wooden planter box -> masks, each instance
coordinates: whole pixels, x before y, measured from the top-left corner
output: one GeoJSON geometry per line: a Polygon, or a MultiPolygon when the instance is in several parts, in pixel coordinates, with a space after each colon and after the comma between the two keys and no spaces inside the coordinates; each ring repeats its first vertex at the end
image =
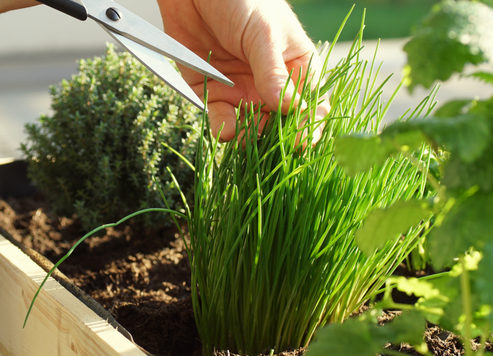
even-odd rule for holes
{"type": "Polygon", "coordinates": [[[18,247],[0,234],[0,356],[70,356],[74,355],[89,356],[143,356],[148,355],[120,332],[105,319],[111,320],[111,315],[102,319],[100,310],[96,313],[97,308],[90,308],[86,305],[88,296],[78,298],[54,279],[50,277],[37,299],[25,328],[23,324],[29,305],[40,283],[46,275],[45,271],[18,247]]]}

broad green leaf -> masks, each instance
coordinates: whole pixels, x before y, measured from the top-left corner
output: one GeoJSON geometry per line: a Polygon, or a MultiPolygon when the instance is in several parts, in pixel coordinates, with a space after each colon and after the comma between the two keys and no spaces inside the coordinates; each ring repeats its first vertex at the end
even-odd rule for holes
{"type": "MultiPolygon", "coordinates": [[[[421,146],[423,142],[427,140],[421,131],[417,130],[410,126],[411,130],[405,130],[396,135],[393,136],[391,140],[394,146],[398,148],[399,150],[404,152],[413,151],[421,146]]],[[[382,137],[385,141],[389,139],[388,135],[382,135],[382,137]]]]}
{"type": "Polygon", "coordinates": [[[473,101],[472,99],[464,99],[462,100],[454,100],[447,102],[436,110],[433,115],[434,117],[441,118],[445,118],[457,116],[461,114],[465,114],[468,112],[471,105],[473,101]]]}
{"type": "Polygon", "coordinates": [[[376,339],[374,330],[376,326],[371,324],[369,320],[353,319],[350,318],[342,324],[331,324],[321,329],[317,332],[315,340],[310,345],[307,352],[307,356],[322,356],[333,355],[356,356],[374,356],[382,350],[386,340],[380,340],[376,339]]]}
{"type": "Polygon", "coordinates": [[[348,175],[353,176],[359,172],[368,171],[372,166],[381,164],[391,155],[400,151],[411,151],[417,149],[426,139],[420,131],[415,129],[406,129],[401,132],[395,131],[390,135],[385,135],[377,136],[357,134],[336,138],[336,142],[334,154],[339,163],[348,175]]]}
{"type": "MultiPolygon", "coordinates": [[[[493,97],[486,100],[474,100],[469,110],[469,112],[473,113],[477,115],[483,116],[490,119],[491,121],[493,118],[493,97]]],[[[493,126],[490,121],[490,127],[493,126]]]]}
{"type": "MultiPolygon", "coordinates": [[[[448,330],[454,331],[460,335],[465,336],[462,331],[464,316],[464,314],[462,298],[458,297],[449,303],[444,310],[444,314],[440,320],[440,326],[448,330]]],[[[471,329],[473,338],[480,336],[481,330],[477,328],[478,324],[482,322],[474,317],[471,325],[471,329]]],[[[478,310],[479,304],[479,299],[477,294],[472,294],[470,302],[473,312],[478,310]]]]}
{"type": "Polygon", "coordinates": [[[463,314],[463,307],[462,300],[460,296],[458,296],[450,301],[444,308],[444,312],[439,321],[440,325],[447,330],[449,330],[457,332],[457,323],[458,325],[463,314]]]}
{"type": "Polygon", "coordinates": [[[334,154],[339,164],[343,167],[347,175],[354,176],[359,172],[369,170],[373,165],[383,163],[389,156],[391,154],[397,151],[391,144],[383,142],[379,136],[365,135],[353,135],[336,138],[334,154]]]}
{"type": "Polygon", "coordinates": [[[436,324],[440,324],[441,320],[445,313],[444,309],[448,308],[449,304],[454,302],[456,299],[460,299],[460,285],[459,278],[452,276],[449,274],[445,274],[438,278],[427,281],[432,287],[433,293],[425,296],[419,299],[416,305],[417,307],[425,317],[429,321],[436,324]],[[437,290],[439,294],[435,294],[437,290]]]}
{"type": "Polygon", "coordinates": [[[468,163],[463,161],[458,156],[453,156],[446,162],[442,182],[448,189],[457,189],[466,190],[474,186],[478,186],[484,192],[493,192],[493,145],[489,145],[480,157],[473,162],[468,163]]]}
{"type": "Polygon", "coordinates": [[[493,9],[485,4],[478,2],[448,0],[434,6],[430,14],[424,18],[414,31],[414,37],[405,45],[404,49],[408,55],[408,64],[407,68],[410,92],[419,84],[427,88],[431,87],[435,80],[448,80],[453,73],[461,73],[466,63],[478,64],[485,61],[490,61],[493,57],[493,9]]]}
{"type": "Polygon", "coordinates": [[[423,127],[423,130],[438,143],[443,145],[453,153],[455,153],[465,162],[472,162],[478,158],[491,141],[491,134],[490,121],[488,118],[470,113],[446,119],[440,119],[430,120],[430,124],[423,127]]]}
{"type": "Polygon", "coordinates": [[[480,80],[488,84],[492,84],[493,86],[493,73],[489,72],[481,71],[477,71],[479,72],[475,72],[467,76],[470,77],[475,78],[480,80]]]}
{"type": "Polygon", "coordinates": [[[479,191],[465,200],[461,203],[457,203],[446,216],[441,226],[435,227],[429,236],[429,245],[432,264],[436,270],[440,270],[446,265],[451,263],[454,258],[464,253],[471,247],[480,250],[493,239],[493,192],[486,193],[479,191]]]}
{"type": "Polygon", "coordinates": [[[356,356],[374,356],[378,353],[384,353],[384,346],[388,343],[398,344],[405,342],[414,345],[421,345],[423,342],[423,333],[425,326],[425,320],[417,311],[411,311],[397,317],[390,323],[384,326],[379,326],[372,323],[372,320],[364,318],[347,319],[343,324],[331,324],[322,329],[317,332],[315,341],[310,344],[307,352],[307,356],[322,356],[333,355],[356,356]]]}
{"type": "Polygon", "coordinates": [[[404,202],[402,201],[384,209],[378,209],[369,214],[360,229],[356,231],[355,240],[358,246],[365,254],[369,255],[373,253],[375,249],[383,247],[387,241],[396,239],[399,235],[407,232],[411,227],[415,226],[422,220],[427,219],[430,215],[430,209],[428,203],[424,201],[412,200],[404,202]]]}
{"type": "MultiPolygon", "coordinates": [[[[452,155],[445,165],[444,174],[442,182],[449,189],[459,189],[466,190],[473,186],[478,186],[484,191],[491,191],[493,187],[493,120],[492,116],[493,110],[493,99],[482,101],[472,101],[468,107],[469,112],[465,115],[462,115],[462,122],[458,120],[456,130],[459,132],[454,136],[453,130],[450,130],[449,144],[452,155]]],[[[445,129],[443,135],[447,135],[445,129]]]]}
{"type": "Polygon", "coordinates": [[[447,305],[448,301],[441,297],[434,297],[430,299],[426,299],[422,298],[417,302],[416,306],[420,311],[425,318],[430,322],[436,324],[440,324],[440,321],[444,313],[443,310],[447,305]]]}
{"type": "Polygon", "coordinates": [[[471,162],[475,160],[480,156],[491,141],[491,120],[484,116],[472,113],[469,113],[448,118],[434,118],[394,123],[381,132],[382,139],[389,137],[397,137],[405,132],[413,132],[417,130],[421,131],[434,145],[444,145],[447,150],[457,154],[462,161],[471,162]]]}
{"type": "Polygon", "coordinates": [[[426,322],[422,315],[416,311],[412,311],[408,312],[404,312],[401,316],[397,317],[389,324],[376,330],[383,336],[378,337],[379,339],[386,337],[388,342],[395,344],[399,344],[404,342],[413,345],[419,345],[423,343],[423,334],[426,322]]]}

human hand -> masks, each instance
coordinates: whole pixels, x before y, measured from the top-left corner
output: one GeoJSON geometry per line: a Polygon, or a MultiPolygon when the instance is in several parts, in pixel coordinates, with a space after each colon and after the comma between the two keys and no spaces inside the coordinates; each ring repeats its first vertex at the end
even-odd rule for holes
{"type": "MultiPolygon", "coordinates": [[[[316,52],[315,47],[302,28],[298,20],[285,0],[158,0],[166,33],[205,59],[212,50],[211,64],[235,83],[233,89],[213,80],[209,80],[207,85],[209,117],[213,134],[216,136],[224,123],[220,138],[226,142],[235,137],[236,109],[240,103],[263,103],[262,113],[267,113],[278,108],[281,91],[286,84],[289,74],[293,69],[293,74],[281,106],[282,112],[286,114],[295,89],[294,83],[298,78],[302,67],[302,82],[312,55],[316,52]]],[[[204,79],[203,75],[183,66],[179,66],[184,78],[198,95],[203,99],[203,91],[204,79]]],[[[322,119],[330,109],[327,99],[317,109],[315,119],[322,119]]],[[[311,71],[320,72],[322,65],[318,56],[313,56],[311,71]]],[[[318,141],[322,129],[314,133],[314,142],[318,141]]],[[[259,123],[262,128],[268,115],[259,123]]]]}
{"type": "Polygon", "coordinates": [[[0,13],[2,13],[13,10],[39,5],[40,3],[34,0],[0,0],[0,13]]]}

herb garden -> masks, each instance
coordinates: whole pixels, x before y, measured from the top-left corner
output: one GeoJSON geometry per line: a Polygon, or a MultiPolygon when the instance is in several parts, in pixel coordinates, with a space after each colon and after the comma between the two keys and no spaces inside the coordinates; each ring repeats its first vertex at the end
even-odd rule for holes
{"type": "MultiPolygon", "coordinates": [[[[105,57],[80,62],[80,74],[52,89],[54,115],[27,127],[29,138],[22,148],[29,161],[29,174],[44,195],[24,202],[0,202],[0,232],[38,250],[55,263],[49,273],[58,267],[114,316],[135,337],[135,342],[156,355],[288,354],[325,355],[468,354],[491,351],[493,296],[491,279],[493,254],[493,99],[464,98],[436,106],[434,83],[464,71],[464,65],[489,63],[493,58],[493,3],[486,1],[447,1],[438,2],[414,29],[413,36],[404,49],[409,57],[403,84],[411,90],[419,85],[430,89],[430,95],[385,128],[380,125],[391,103],[382,100],[383,90],[400,90],[386,87],[387,78],[379,77],[379,62],[362,57],[364,21],[346,57],[330,68],[327,64],[348,15],[332,43],[319,44],[318,51],[325,63],[322,74],[297,85],[307,109],[292,105],[287,116],[273,111],[263,130],[253,120],[259,108],[252,103],[241,104],[246,118],[238,121],[236,139],[222,145],[210,133],[207,116],[196,111],[125,53],[116,53],[110,45],[105,57]],[[311,121],[318,103],[328,97],[331,110],[322,122],[311,121]],[[446,350],[437,348],[429,336],[431,328],[438,330],[436,338],[451,340],[446,350]],[[323,127],[322,139],[312,145],[313,132],[323,127]],[[400,314],[390,321],[382,322],[382,315],[400,314]],[[34,208],[33,201],[42,202],[44,209],[34,208]],[[158,334],[149,336],[152,327],[158,334]]],[[[468,75],[493,85],[493,73],[480,69],[468,75]]],[[[29,311],[38,307],[34,294],[29,311]]]]}

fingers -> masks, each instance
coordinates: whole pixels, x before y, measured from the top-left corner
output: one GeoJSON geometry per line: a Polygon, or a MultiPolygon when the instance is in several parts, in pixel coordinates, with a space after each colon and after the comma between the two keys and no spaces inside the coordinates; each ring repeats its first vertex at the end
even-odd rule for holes
{"type": "Polygon", "coordinates": [[[40,3],[34,0],[2,0],[4,1],[0,1],[0,13],[3,13],[8,11],[20,9],[37,5],[41,4],[40,3]]]}
{"type": "Polygon", "coordinates": [[[296,92],[293,80],[288,81],[291,69],[299,70],[300,66],[296,68],[290,67],[288,63],[299,58],[307,52],[304,47],[307,45],[299,42],[306,40],[310,42],[288,5],[284,0],[264,1],[258,3],[256,8],[252,12],[242,38],[242,47],[246,60],[250,64],[256,89],[263,102],[277,112],[280,104],[282,113],[287,114],[292,99],[296,92]],[[279,103],[281,92],[287,87],[281,103],[279,103]]]}
{"type": "MultiPolygon", "coordinates": [[[[235,137],[235,128],[237,124],[237,112],[239,103],[260,103],[261,97],[254,85],[251,74],[247,75],[242,74],[234,76],[235,88],[226,87],[218,82],[212,81],[208,82],[209,100],[208,106],[212,132],[215,137],[224,125],[220,137],[221,141],[229,141],[235,137]]],[[[305,139],[309,134],[313,144],[317,143],[322,136],[323,124],[317,125],[316,123],[321,121],[326,117],[330,110],[329,97],[325,95],[316,108],[308,109],[305,102],[298,103],[302,106],[301,110],[312,110],[309,114],[311,126],[299,134],[298,141],[302,140],[305,147],[309,139],[305,139]]],[[[305,78],[306,72],[300,74],[302,82],[308,80],[313,90],[317,86],[320,72],[322,65],[319,57],[315,54],[312,61],[314,71],[310,73],[309,78],[305,78]]],[[[268,117],[268,113],[272,110],[276,111],[279,106],[279,96],[272,99],[274,102],[273,106],[266,105],[262,107],[262,112],[267,114],[261,122],[261,126],[265,123],[268,117]]],[[[289,99],[286,98],[286,104],[289,108],[289,99]]],[[[306,124],[300,123],[300,129],[306,124]]],[[[298,59],[294,62],[299,62],[302,60],[298,59]]],[[[242,112],[239,117],[243,117],[242,112]]],[[[299,89],[301,92],[301,85],[299,89]]]]}
{"type": "Polygon", "coordinates": [[[322,138],[322,134],[325,127],[325,119],[330,111],[330,107],[329,98],[326,93],[323,97],[323,101],[318,105],[315,111],[315,117],[314,122],[320,124],[317,124],[312,136],[312,145],[315,145],[322,138]]]}
{"type": "Polygon", "coordinates": [[[325,118],[328,114],[330,110],[330,106],[329,102],[328,95],[324,95],[321,102],[313,111],[309,113],[309,117],[305,119],[300,123],[299,128],[300,130],[296,138],[295,146],[299,145],[301,141],[303,149],[310,143],[313,147],[319,142],[322,137],[323,131],[325,127],[325,118]]]}
{"type": "Polygon", "coordinates": [[[236,111],[234,106],[226,102],[213,102],[208,104],[208,113],[212,135],[216,138],[221,131],[220,140],[223,141],[228,141],[232,140],[235,136],[236,130],[236,111]]]}
{"type": "MultiPolygon", "coordinates": [[[[227,102],[217,101],[208,104],[209,113],[208,114],[213,137],[218,137],[220,131],[219,139],[223,142],[229,141],[235,138],[236,134],[236,125],[238,125],[237,107],[227,102]]],[[[310,126],[307,126],[308,118],[301,122],[300,126],[300,131],[297,137],[295,145],[298,145],[301,141],[304,149],[310,142],[313,146],[321,139],[324,127],[324,120],[330,110],[330,105],[326,94],[321,102],[314,111],[310,113],[310,126]]],[[[257,124],[259,134],[263,130],[269,117],[268,111],[262,110],[254,113],[252,124],[257,124]]],[[[243,131],[238,134],[237,140],[242,143],[243,148],[246,143],[244,137],[245,133],[243,131]]],[[[243,110],[240,114],[240,121],[243,122],[244,118],[243,110]]]]}
{"type": "MultiPolygon", "coordinates": [[[[314,126],[307,127],[306,129],[301,131],[297,138],[297,145],[301,140],[303,144],[304,149],[309,142],[308,136],[310,135],[311,139],[311,144],[314,145],[321,139],[325,124],[324,120],[330,111],[330,103],[328,94],[326,92],[319,100],[318,106],[310,111],[309,116],[314,126]]],[[[310,86],[311,90],[316,90],[320,83],[322,72],[323,63],[315,48],[313,48],[313,51],[310,55],[311,64],[310,65],[310,72],[308,75],[306,72],[302,73],[303,77],[301,78],[301,82],[308,81],[310,86]]],[[[306,125],[307,118],[301,123],[300,128],[304,127],[306,125]]],[[[301,58],[295,61],[300,62],[301,58]]],[[[306,57],[304,62],[306,64],[306,57]]]]}
{"type": "MultiPolygon", "coordinates": [[[[279,47],[279,41],[270,39],[270,35],[266,37],[261,37],[261,34],[257,34],[258,38],[255,39],[256,43],[253,48],[249,53],[248,59],[251,66],[254,79],[255,87],[262,101],[275,110],[277,110],[281,92],[286,84],[289,76],[283,56],[282,48],[279,47]]],[[[295,92],[295,87],[292,81],[290,81],[287,88],[281,107],[282,113],[287,113],[291,99],[295,92]]]]}
{"type": "MultiPolygon", "coordinates": [[[[256,91],[252,83],[246,80],[244,76],[237,76],[234,81],[237,85],[233,88],[227,88],[218,82],[212,81],[208,84],[209,97],[208,98],[209,102],[208,106],[210,122],[213,135],[216,137],[224,124],[220,137],[221,141],[228,141],[234,138],[236,133],[237,117],[237,109],[241,110],[239,118],[243,117],[242,108],[238,108],[240,101],[244,103],[259,103],[260,97],[258,94],[252,95],[256,91]]],[[[325,95],[316,108],[308,109],[305,102],[300,103],[302,106],[301,110],[312,110],[309,114],[311,119],[310,123],[315,123],[321,121],[326,117],[330,110],[328,95],[325,95]]],[[[314,125],[300,133],[297,143],[304,138],[310,133],[313,145],[321,139],[324,124],[314,125]]],[[[261,108],[264,117],[260,123],[261,129],[269,117],[268,113],[272,110],[276,111],[279,101],[279,97],[275,101],[276,106],[272,108],[266,105],[261,108]]],[[[318,83],[317,75],[309,79],[312,87],[315,87],[318,83]]],[[[300,130],[305,124],[304,122],[300,124],[300,130]]],[[[202,90],[203,83],[199,86],[202,90]]],[[[304,146],[306,146],[306,140],[304,140],[304,146]]]]}
{"type": "MultiPolygon", "coordinates": [[[[208,104],[208,113],[212,134],[214,137],[218,137],[220,131],[221,132],[219,139],[224,142],[234,139],[236,135],[236,126],[238,123],[237,107],[226,102],[217,101],[219,102],[212,102],[208,104]]],[[[263,130],[269,116],[269,110],[264,108],[260,111],[256,111],[253,116],[253,123],[257,124],[259,133],[263,130]]],[[[241,110],[239,117],[241,122],[243,122],[245,115],[244,110],[241,110]]],[[[241,142],[244,136],[244,132],[240,132],[237,139],[241,142]]]]}

